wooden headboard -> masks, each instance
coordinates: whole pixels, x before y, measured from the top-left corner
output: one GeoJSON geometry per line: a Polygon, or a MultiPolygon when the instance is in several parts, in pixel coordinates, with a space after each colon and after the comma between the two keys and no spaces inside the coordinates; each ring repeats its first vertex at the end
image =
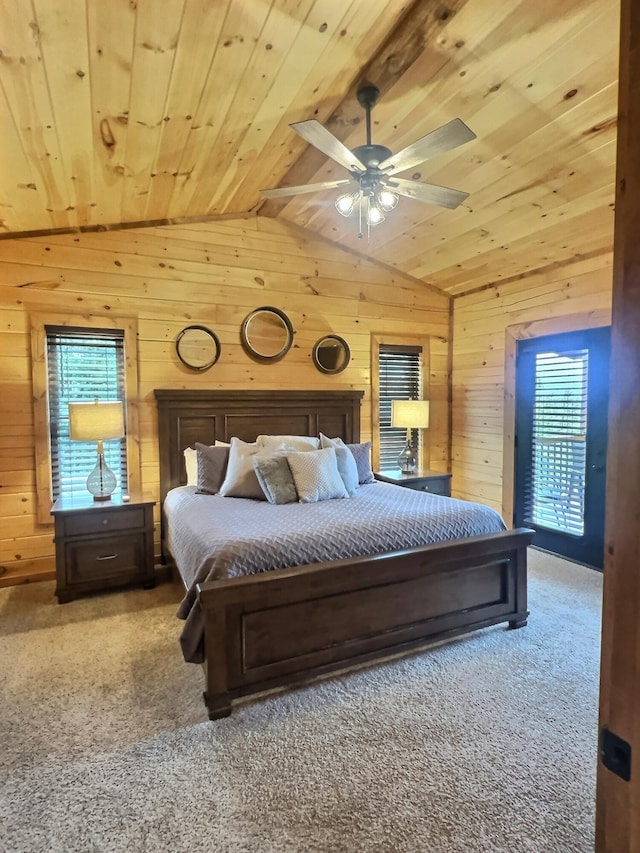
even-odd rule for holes
{"type": "Polygon", "coordinates": [[[203,390],[157,389],[153,392],[157,399],[161,501],[170,489],[186,483],[186,476],[183,451],[187,447],[195,447],[195,442],[212,445],[214,440],[227,441],[233,436],[252,442],[258,434],[318,435],[320,431],[331,437],[339,436],[346,442],[358,442],[360,438],[360,409],[364,391],[203,390]]]}

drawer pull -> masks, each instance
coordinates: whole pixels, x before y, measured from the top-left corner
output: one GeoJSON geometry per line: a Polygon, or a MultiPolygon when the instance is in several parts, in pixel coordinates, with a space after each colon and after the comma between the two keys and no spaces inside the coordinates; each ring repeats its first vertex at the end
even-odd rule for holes
{"type": "Polygon", "coordinates": [[[109,555],[97,556],[96,559],[98,561],[112,560],[117,558],[118,554],[107,554],[109,555]]]}
{"type": "Polygon", "coordinates": [[[430,491],[430,489],[429,485],[424,485],[423,488],[424,491],[430,491]]]}

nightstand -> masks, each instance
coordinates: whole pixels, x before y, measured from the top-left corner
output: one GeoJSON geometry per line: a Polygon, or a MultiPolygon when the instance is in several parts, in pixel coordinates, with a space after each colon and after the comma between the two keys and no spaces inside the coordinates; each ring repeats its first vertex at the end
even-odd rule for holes
{"type": "Polygon", "coordinates": [[[428,469],[419,469],[410,474],[404,474],[397,468],[395,469],[386,469],[373,474],[377,480],[402,486],[408,488],[446,496],[450,496],[450,484],[451,474],[439,472],[428,469]]]}
{"type": "Polygon", "coordinates": [[[59,603],[66,603],[81,595],[136,583],[148,588],[155,586],[153,508],[156,502],[131,498],[128,503],[115,496],[109,501],[94,501],[88,493],[87,496],[62,497],[56,501],[51,511],[55,520],[56,571],[56,593],[59,603]]]}

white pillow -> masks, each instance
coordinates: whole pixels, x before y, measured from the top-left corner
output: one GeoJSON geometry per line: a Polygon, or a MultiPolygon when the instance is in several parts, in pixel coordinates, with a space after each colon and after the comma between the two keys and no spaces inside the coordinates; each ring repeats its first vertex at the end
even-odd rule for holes
{"type": "Polygon", "coordinates": [[[258,435],[256,440],[263,450],[270,453],[281,451],[305,451],[316,450],[320,448],[320,442],[318,438],[313,436],[273,435],[258,435]]]}
{"type": "Polygon", "coordinates": [[[335,448],[327,448],[309,452],[288,453],[287,457],[300,502],[316,502],[336,498],[347,498],[348,494],[343,481],[338,470],[335,448]]]}
{"type": "Polygon", "coordinates": [[[262,449],[255,443],[247,443],[236,437],[232,437],[229,452],[229,458],[225,477],[219,492],[220,496],[237,497],[265,500],[265,494],[257,478],[253,465],[253,456],[262,449]]]}
{"type": "Polygon", "coordinates": [[[197,451],[193,448],[189,447],[184,450],[184,457],[187,480],[187,485],[192,486],[197,486],[197,451]]]}
{"type": "Polygon", "coordinates": [[[320,440],[322,448],[333,447],[336,453],[338,470],[350,497],[355,493],[359,486],[359,478],[357,464],[352,452],[343,442],[341,438],[331,439],[320,432],[320,440]]]}
{"type": "Polygon", "coordinates": [[[214,442],[214,446],[219,447],[230,447],[230,443],[225,442],[216,440],[214,442]]]}

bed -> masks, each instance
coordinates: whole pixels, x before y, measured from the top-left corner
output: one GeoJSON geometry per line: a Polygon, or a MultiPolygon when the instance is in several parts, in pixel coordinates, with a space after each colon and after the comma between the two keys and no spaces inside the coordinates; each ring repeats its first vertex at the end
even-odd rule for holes
{"type": "MultiPolygon", "coordinates": [[[[203,576],[215,579],[184,578],[190,608],[196,606],[200,636],[185,659],[202,660],[205,676],[204,700],[211,720],[230,715],[234,699],[305,682],[313,678],[502,622],[515,629],[527,624],[526,549],[534,533],[528,529],[507,530],[288,567],[254,574],[207,572],[203,576]]],[[[207,445],[237,437],[252,442],[258,434],[328,435],[352,443],[359,441],[362,391],[225,391],[156,389],[158,411],[163,559],[172,564],[167,512],[178,499],[207,505],[207,511],[230,511],[234,502],[249,503],[241,499],[193,495],[186,486],[184,449],[200,442],[207,445]]],[[[378,483],[361,487],[380,502],[389,491],[410,492],[398,486],[378,483]]],[[[307,508],[307,513],[322,508],[319,503],[307,508]]],[[[286,507],[271,506],[271,514],[286,507]]],[[[294,507],[289,514],[305,512],[294,507]]]]}

